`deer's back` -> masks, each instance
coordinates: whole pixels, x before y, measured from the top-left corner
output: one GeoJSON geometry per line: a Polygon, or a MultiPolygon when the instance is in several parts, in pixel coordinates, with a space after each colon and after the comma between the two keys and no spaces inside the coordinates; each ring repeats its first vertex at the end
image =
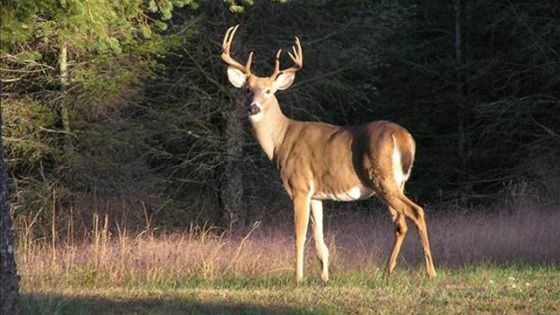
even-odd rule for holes
{"type": "Polygon", "coordinates": [[[284,186],[290,195],[297,191],[305,192],[314,191],[312,198],[320,199],[351,200],[367,198],[373,194],[373,188],[368,173],[370,169],[379,167],[392,154],[393,144],[393,136],[404,139],[409,136],[408,132],[403,128],[393,123],[382,121],[376,121],[365,125],[346,127],[314,122],[293,122],[289,127],[283,142],[276,157],[276,162],[279,169],[284,186]]]}

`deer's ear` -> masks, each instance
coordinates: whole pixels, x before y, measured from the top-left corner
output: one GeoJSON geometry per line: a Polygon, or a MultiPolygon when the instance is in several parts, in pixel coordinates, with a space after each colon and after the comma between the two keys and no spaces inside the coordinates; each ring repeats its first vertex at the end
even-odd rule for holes
{"type": "Polygon", "coordinates": [[[247,77],[245,73],[238,69],[231,66],[227,68],[227,72],[228,78],[231,84],[236,87],[240,88],[245,84],[247,77]]]}
{"type": "Polygon", "coordinates": [[[275,80],[275,88],[279,90],[284,90],[290,87],[292,84],[295,78],[295,72],[291,71],[286,71],[281,73],[280,73],[275,80]]]}

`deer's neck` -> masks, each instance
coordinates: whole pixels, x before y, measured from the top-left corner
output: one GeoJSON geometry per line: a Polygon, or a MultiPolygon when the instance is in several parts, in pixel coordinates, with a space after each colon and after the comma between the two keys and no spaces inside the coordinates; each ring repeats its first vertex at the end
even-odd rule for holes
{"type": "Polygon", "coordinates": [[[250,120],[253,128],[253,132],[258,142],[270,161],[273,160],[276,150],[282,143],[291,120],[284,115],[280,109],[277,99],[269,99],[270,103],[266,112],[262,118],[258,120],[250,120]]]}

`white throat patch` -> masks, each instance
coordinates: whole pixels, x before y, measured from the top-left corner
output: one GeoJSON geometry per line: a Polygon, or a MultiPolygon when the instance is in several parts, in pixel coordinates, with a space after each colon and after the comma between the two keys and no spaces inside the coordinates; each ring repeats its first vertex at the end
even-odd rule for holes
{"type": "Polygon", "coordinates": [[[261,111],[260,112],[254,115],[250,115],[249,118],[250,120],[254,122],[258,122],[262,120],[264,115],[264,114],[261,109],[261,111]]]}

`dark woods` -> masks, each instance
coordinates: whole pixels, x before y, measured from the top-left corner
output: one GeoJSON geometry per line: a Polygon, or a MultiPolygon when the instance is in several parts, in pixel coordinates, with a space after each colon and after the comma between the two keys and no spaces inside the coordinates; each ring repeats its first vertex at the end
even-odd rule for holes
{"type": "MultiPolygon", "coordinates": [[[[51,222],[73,222],[65,228],[88,232],[94,222],[93,213],[109,213],[116,225],[133,227],[156,226],[167,228],[196,224],[243,225],[258,219],[287,219],[292,214],[273,167],[267,162],[251,135],[240,103],[242,95],[229,86],[219,54],[221,39],[228,26],[241,24],[232,53],[244,60],[250,50],[255,50],[254,71],[261,76],[272,71],[275,49],[291,47],[294,35],[301,37],[306,62],[292,89],[278,95],[288,117],[342,124],[354,124],[381,119],[392,120],[406,127],[415,136],[418,148],[417,159],[407,190],[420,202],[439,211],[451,211],[437,205],[455,203],[462,207],[500,202],[513,198],[536,198],[543,202],[558,201],[560,180],[560,3],[551,0],[521,1],[291,1],[284,3],[260,0],[251,5],[219,1],[162,1],[175,6],[152,7],[127,0],[113,7],[130,15],[106,16],[105,27],[98,29],[80,21],[80,9],[28,2],[26,7],[11,1],[2,1],[2,111],[4,118],[3,138],[9,167],[12,206],[18,226],[38,235],[50,235],[51,222]],[[64,9],[75,15],[60,15],[64,9]]],[[[350,205],[353,211],[371,212],[372,201],[350,205]]],[[[103,17],[104,9],[92,7],[90,11],[103,17]]]]}

